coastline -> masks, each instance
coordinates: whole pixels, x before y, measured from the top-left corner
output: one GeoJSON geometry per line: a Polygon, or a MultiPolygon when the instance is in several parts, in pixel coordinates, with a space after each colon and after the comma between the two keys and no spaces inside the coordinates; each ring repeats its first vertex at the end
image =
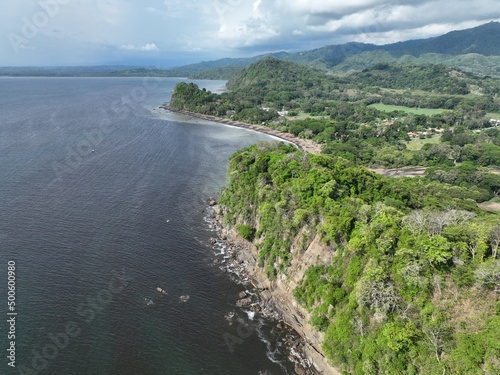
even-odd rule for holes
{"type": "MultiPolygon", "coordinates": [[[[292,294],[295,283],[294,279],[269,281],[261,268],[257,266],[258,253],[253,243],[246,241],[239,237],[234,229],[222,226],[223,210],[214,199],[210,197],[208,210],[212,229],[218,238],[211,238],[210,243],[214,249],[225,249],[220,253],[222,259],[217,258],[213,261],[222,271],[232,274],[238,283],[247,284],[253,288],[254,297],[248,295],[240,295],[240,299],[236,302],[236,306],[247,309],[254,313],[258,313],[277,322],[277,328],[282,331],[287,331],[292,334],[287,337],[293,337],[285,342],[288,352],[289,360],[295,363],[295,373],[299,375],[341,375],[338,370],[329,365],[328,361],[321,351],[322,335],[309,324],[310,314],[298,304],[292,294]]],[[[314,254],[309,254],[310,260],[317,261],[319,248],[312,246],[314,254]]]]}
{"type": "MultiPolygon", "coordinates": [[[[182,110],[175,110],[170,108],[167,102],[165,103],[158,108],[175,113],[177,113],[197,118],[222,124],[251,130],[274,137],[292,144],[296,146],[300,150],[314,154],[321,155],[321,145],[316,143],[311,140],[297,137],[290,133],[283,132],[261,125],[245,123],[224,118],[182,110]]],[[[396,168],[365,167],[366,169],[380,175],[394,178],[401,177],[409,177],[414,178],[423,176],[427,167],[417,166],[411,166],[396,168]]]]}
{"type": "MultiPolygon", "coordinates": [[[[215,258],[214,262],[223,272],[227,272],[235,277],[237,283],[247,284],[254,290],[249,294],[241,295],[239,300],[234,303],[239,308],[246,309],[251,313],[258,313],[277,322],[276,328],[283,332],[288,332],[286,344],[289,360],[295,364],[295,374],[300,375],[340,375],[339,371],[330,365],[321,350],[323,335],[309,324],[310,314],[298,304],[291,293],[298,280],[269,281],[264,273],[257,265],[257,251],[253,243],[241,239],[233,228],[225,228],[222,224],[223,213],[214,198],[210,198],[208,204],[209,219],[211,227],[217,237],[211,239],[210,244],[215,249],[221,250],[222,259],[215,258]]],[[[171,109],[167,102],[158,108],[168,111],[222,124],[251,130],[277,138],[292,144],[300,150],[315,154],[320,154],[321,146],[308,139],[304,139],[260,125],[246,123],[188,111],[171,109]]],[[[312,247],[314,255],[304,263],[315,263],[320,256],[321,249],[314,243],[312,247]]],[[[300,279],[305,269],[293,272],[300,279]]]]}
{"type": "Polygon", "coordinates": [[[265,126],[254,124],[245,123],[224,118],[182,110],[176,110],[169,107],[168,103],[164,103],[160,108],[172,112],[186,115],[204,120],[206,120],[222,124],[256,131],[285,141],[294,144],[298,149],[315,154],[320,154],[321,148],[322,146],[308,139],[299,138],[290,133],[282,132],[265,126]]]}

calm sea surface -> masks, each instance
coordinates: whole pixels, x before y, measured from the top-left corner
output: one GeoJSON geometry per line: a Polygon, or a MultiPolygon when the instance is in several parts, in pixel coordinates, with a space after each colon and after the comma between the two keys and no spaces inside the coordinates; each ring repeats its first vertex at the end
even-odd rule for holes
{"type": "MultiPolygon", "coordinates": [[[[256,374],[266,370],[271,374],[292,373],[290,364],[282,360],[274,344],[276,340],[269,323],[256,316],[253,320],[233,305],[243,287],[234,283],[212,263],[214,251],[206,244],[212,235],[203,216],[207,198],[219,191],[225,182],[228,157],[239,148],[270,138],[256,133],[167,113],[157,108],[169,98],[177,79],[103,78],[0,78],[0,329],[0,374],[19,374],[79,375],[176,374],[256,374]],[[7,261],[16,262],[16,369],[9,368],[6,354],[9,347],[7,317],[7,261]],[[237,319],[231,326],[224,316],[233,311],[237,319]],[[158,286],[169,294],[162,298],[155,290],[158,286]],[[179,296],[190,296],[188,302],[180,302],[179,296]]],[[[200,85],[215,91],[223,86],[224,81],[198,81],[200,85]]]]}

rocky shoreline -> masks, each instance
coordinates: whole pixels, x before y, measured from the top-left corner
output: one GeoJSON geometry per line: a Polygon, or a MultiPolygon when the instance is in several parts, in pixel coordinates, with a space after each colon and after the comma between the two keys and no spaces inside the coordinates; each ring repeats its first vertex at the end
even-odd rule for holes
{"type": "Polygon", "coordinates": [[[222,213],[214,198],[209,198],[209,210],[210,226],[217,236],[210,239],[210,244],[216,249],[223,249],[220,256],[215,259],[214,263],[224,272],[228,272],[234,277],[234,281],[248,286],[247,290],[240,293],[239,298],[234,304],[239,307],[261,315],[268,319],[276,321],[276,329],[283,333],[288,359],[295,364],[295,374],[300,375],[339,374],[329,366],[317,347],[308,338],[304,331],[299,332],[297,328],[304,328],[306,317],[299,312],[300,318],[292,317],[280,303],[282,298],[274,289],[272,285],[263,284],[262,279],[266,278],[262,271],[257,267],[255,255],[251,248],[251,244],[239,238],[233,230],[222,227],[222,213]]]}
{"type": "MultiPolygon", "coordinates": [[[[231,274],[235,282],[248,285],[251,290],[240,295],[235,305],[241,309],[245,309],[254,314],[259,314],[268,319],[276,321],[276,329],[282,332],[287,350],[287,355],[290,361],[295,364],[295,374],[300,375],[340,375],[339,371],[329,365],[327,360],[320,349],[323,338],[321,333],[316,330],[309,324],[310,314],[298,304],[292,294],[297,281],[302,278],[304,272],[308,265],[317,264],[318,260],[326,265],[331,262],[331,251],[326,251],[315,240],[310,245],[310,251],[306,251],[302,256],[297,257],[292,277],[270,282],[262,270],[256,265],[257,251],[253,244],[240,238],[233,228],[223,228],[222,223],[223,214],[214,197],[208,200],[210,225],[218,238],[212,238],[210,242],[214,249],[224,249],[220,257],[215,259],[214,263],[223,271],[231,274]]],[[[281,132],[261,125],[249,124],[218,117],[191,112],[171,109],[168,103],[164,103],[160,108],[174,113],[178,113],[205,120],[256,131],[284,140],[295,145],[298,149],[319,155],[322,147],[310,140],[296,137],[292,134],[281,132]]],[[[231,323],[232,315],[225,318],[231,323]]]]}

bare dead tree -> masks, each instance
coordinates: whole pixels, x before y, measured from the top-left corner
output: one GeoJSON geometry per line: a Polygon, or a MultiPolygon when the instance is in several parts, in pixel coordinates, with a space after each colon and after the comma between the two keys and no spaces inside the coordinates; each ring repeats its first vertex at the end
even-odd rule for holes
{"type": "Polygon", "coordinates": [[[366,281],[358,283],[358,288],[356,294],[356,298],[360,306],[364,306],[375,309],[382,312],[393,312],[400,302],[400,298],[396,290],[393,285],[387,282],[382,282],[366,281]]]}
{"type": "Polygon", "coordinates": [[[413,210],[409,215],[405,217],[403,221],[404,223],[412,232],[417,233],[423,231],[427,226],[427,217],[426,213],[422,210],[413,210]]]}
{"type": "Polygon", "coordinates": [[[431,236],[440,234],[445,226],[456,224],[462,224],[477,216],[470,211],[450,209],[449,210],[437,211],[429,211],[417,210],[413,211],[403,219],[403,223],[413,232],[417,233],[426,230],[431,236]]]}
{"type": "Polygon", "coordinates": [[[500,225],[495,225],[490,231],[489,235],[489,239],[491,246],[493,259],[497,257],[497,252],[500,245],[500,225]]]}
{"type": "Polygon", "coordinates": [[[493,289],[495,293],[500,293],[500,260],[495,260],[488,262],[482,264],[475,270],[474,275],[477,281],[478,286],[481,286],[489,289],[493,289]]]}
{"type": "Polygon", "coordinates": [[[440,328],[432,327],[434,328],[429,328],[423,329],[423,332],[431,345],[434,351],[437,360],[439,364],[440,362],[440,354],[443,346],[442,341],[441,333],[439,329],[440,328]]]}

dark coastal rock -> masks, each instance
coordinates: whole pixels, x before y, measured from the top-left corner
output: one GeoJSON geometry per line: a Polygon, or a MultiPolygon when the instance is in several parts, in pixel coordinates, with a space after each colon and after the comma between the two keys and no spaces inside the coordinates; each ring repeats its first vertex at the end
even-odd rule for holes
{"type": "MultiPolygon", "coordinates": [[[[214,214],[215,209],[219,209],[220,205],[208,210],[208,216],[212,218],[212,228],[219,239],[212,245],[219,250],[223,248],[223,256],[219,265],[222,272],[230,274],[232,279],[241,285],[243,285],[251,291],[246,290],[238,293],[238,299],[235,306],[257,313],[267,319],[275,321],[275,326],[279,331],[280,339],[283,343],[282,348],[283,354],[287,355],[292,363],[296,364],[294,373],[298,374],[313,375],[318,374],[311,365],[308,358],[305,354],[302,342],[298,335],[298,333],[286,324],[282,315],[276,305],[281,303],[280,299],[274,300],[261,299],[259,294],[255,295],[250,293],[270,290],[268,287],[260,288],[253,283],[248,270],[255,268],[255,263],[247,256],[251,251],[247,246],[231,240],[232,236],[228,234],[221,224],[222,217],[214,214]]],[[[225,317],[231,326],[233,322],[232,317],[229,314],[225,317]]],[[[269,374],[267,371],[260,371],[259,375],[269,374]]],[[[220,212],[225,211],[221,207],[220,212]]]]}
{"type": "Polygon", "coordinates": [[[217,240],[215,238],[211,237],[209,240],[210,244],[212,244],[212,245],[216,244],[217,240]]]}
{"type": "Polygon", "coordinates": [[[247,297],[248,296],[246,291],[241,291],[239,294],[239,299],[243,299],[247,297]]]}
{"type": "Polygon", "coordinates": [[[295,365],[295,369],[294,369],[296,374],[299,375],[307,375],[307,373],[305,369],[303,367],[296,363],[295,365]]]}
{"type": "Polygon", "coordinates": [[[233,320],[235,316],[236,315],[234,311],[232,311],[228,313],[224,316],[225,318],[229,323],[231,325],[233,324],[233,320]]]}
{"type": "Polygon", "coordinates": [[[261,308],[260,305],[257,304],[255,305],[250,306],[250,309],[251,311],[256,313],[261,312],[261,308]]]}
{"type": "Polygon", "coordinates": [[[236,305],[240,307],[249,306],[252,302],[251,298],[245,298],[238,300],[236,303],[236,305]]]}

